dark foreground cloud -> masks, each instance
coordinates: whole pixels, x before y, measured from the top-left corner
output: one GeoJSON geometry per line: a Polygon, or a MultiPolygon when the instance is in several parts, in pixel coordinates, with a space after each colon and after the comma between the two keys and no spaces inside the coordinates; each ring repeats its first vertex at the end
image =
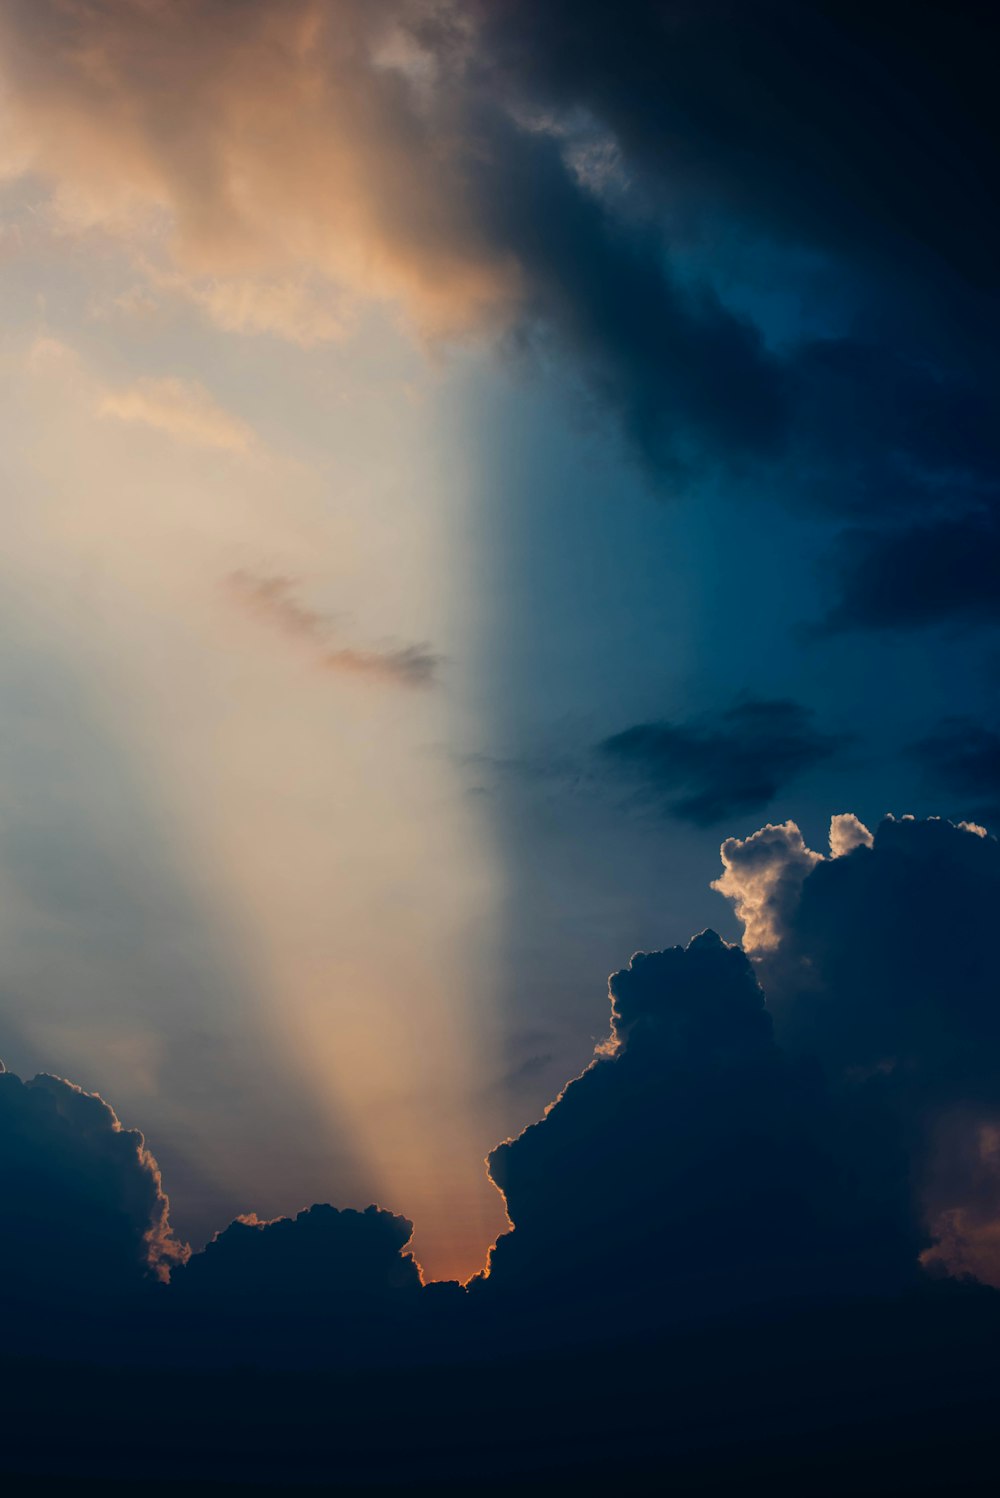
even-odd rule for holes
{"type": "Polygon", "coordinates": [[[172,1277],[169,1309],[175,1343],[182,1357],[229,1362],[240,1358],[304,1366],[350,1357],[353,1362],[390,1361],[401,1354],[400,1337],[417,1312],[421,1283],[416,1262],[404,1251],[412,1235],[412,1222],[371,1205],[363,1212],[317,1204],[293,1217],[263,1222],[251,1217],[235,1220],[172,1277]]]}
{"type": "Polygon", "coordinates": [[[791,701],[757,700],[742,703],[724,712],[688,722],[659,721],[637,724],[604,740],[598,747],[606,765],[633,784],[641,795],[678,817],[699,825],[711,825],[729,816],[766,807],[791,780],[828,758],[842,741],[813,727],[813,713],[791,701]]]}
{"type": "Polygon", "coordinates": [[[609,1043],[580,1078],[570,1083],[542,1120],[489,1156],[490,1175],[503,1191],[514,1229],[492,1251],[488,1278],[473,1288],[502,1301],[510,1314],[596,1316],[604,1303],[624,1325],[788,1296],[880,1289],[912,1280],[920,1239],[910,1208],[905,1166],[871,1098],[860,1111],[829,1096],[818,1068],[792,1061],[779,1049],[756,976],[745,954],[708,930],[684,948],[634,956],[629,966],[611,977],[612,1031],[609,1043]]]}
{"type": "Polygon", "coordinates": [[[722,848],[726,871],[718,887],[735,901],[757,955],[757,969],[784,1044],[793,1054],[818,1056],[833,1086],[862,1092],[875,1085],[895,1118],[928,1229],[939,1241],[931,1260],[959,1271],[974,1263],[979,1276],[1000,1285],[1000,1150],[1000,989],[994,933],[1000,890],[1000,844],[981,827],[938,820],[885,819],[871,836],[854,818],[838,818],[829,859],[807,850],[795,825],[765,829],[745,841],[731,840],[722,848]]]}
{"type": "Polygon", "coordinates": [[[585,1491],[598,1468],[616,1492],[630,1473],[684,1474],[683,1491],[735,1491],[762,1464],[776,1474],[760,1491],[953,1492],[968,1459],[993,1482],[1000,1297],[969,1279],[1000,1284],[1000,1010],[993,922],[1000,893],[1000,845],[973,824],[887,819],[873,833],[848,813],[833,818],[829,857],[810,849],[791,821],[724,844],[722,888],[745,921],[747,952],[706,930],[686,947],[637,955],[610,979],[610,1036],[539,1121],[491,1153],[488,1170],[505,1194],[511,1225],[471,1286],[423,1286],[407,1249],[411,1223],[374,1206],[361,1213],[322,1205],[270,1223],[238,1219],[188,1262],[171,1237],[155,1163],[103,1102],[53,1078],[0,1078],[0,1247],[8,1347],[74,1359],[40,1383],[33,1365],[12,1370],[18,1413],[4,1460],[39,1471],[40,1434],[57,1414],[74,1450],[45,1470],[183,1474],[208,1471],[281,1479],[307,1466],[310,1479],[407,1482],[445,1472],[465,1492],[487,1471],[563,1473],[589,1470],[560,1490],[585,1491]],[[130,1380],[154,1387],[158,1442],[123,1422],[109,1373],[79,1371],[81,1354],[108,1365],[127,1357],[130,1380]],[[811,1479],[819,1447],[851,1456],[824,1487],[811,1479]],[[914,1428],[934,1435],[935,1486],[914,1428]],[[97,1304],[84,1342],[77,1313],[82,1303],[97,1304]],[[315,1385],[289,1369],[329,1370],[315,1385]]]}
{"type": "Polygon", "coordinates": [[[111,1107],[101,1098],[55,1076],[41,1075],[26,1082],[4,1071],[0,1075],[0,1301],[4,1305],[5,1331],[15,1342],[54,1319],[75,1315],[81,1308],[167,1278],[171,1269],[184,1261],[188,1249],[173,1237],[159,1171],[138,1130],[124,1130],[111,1107]]]}

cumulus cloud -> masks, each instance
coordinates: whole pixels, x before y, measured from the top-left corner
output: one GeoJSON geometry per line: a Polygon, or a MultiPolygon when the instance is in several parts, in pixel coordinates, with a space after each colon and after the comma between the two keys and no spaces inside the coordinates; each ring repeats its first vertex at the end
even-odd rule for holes
{"type": "Polygon", "coordinates": [[[419,1269],[407,1250],[413,1223],[373,1205],[362,1211],[317,1204],[293,1216],[262,1222],[252,1215],[235,1220],[171,1278],[168,1334],[183,1356],[223,1363],[258,1362],[301,1366],[398,1360],[424,1306],[419,1269]]]}
{"type": "Polygon", "coordinates": [[[830,855],[834,858],[843,856],[860,846],[872,847],[873,837],[869,829],[852,813],[834,814],[831,820],[829,836],[830,855]]]}
{"type": "Polygon", "coordinates": [[[309,646],[317,663],[324,670],[407,686],[426,687],[434,682],[441,658],[424,643],[390,646],[377,649],[360,649],[336,644],[337,622],[331,615],[310,607],[297,597],[295,579],[279,575],[264,575],[238,570],[227,579],[229,591],[242,609],[254,618],[291,639],[309,646]]]}
{"type": "Polygon", "coordinates": [[[686,723],[660,721],[637,724],[608,738],[597,747],[608,765],[632,782],[643,796],[669,810],[673,815],[700,825],[711,825],[728,816],[767,805],[785,785],[832,754],[840,741],[813,728],[811,712],[795,702],[780,700],[750,700],[720,713],[686,723]]]}
{"type": "Polygon", "coordinates": [[[179,441],[244,453],[253,443],[253,434],[249,427],[218,404],[200,383],[171,377],[140,379],[131,386],[104,394],[97,408],[102,416],[156,428],[179,441]]]}
{"type": "Polygon", "coordinates": [[[695,1308],[904,1282],[915,1274],[919,1240],[911,1219],[905,1170],[874,1112],[867,1118],[866,1160],[854,1154],[860,1129],[851,1109],[832,1103],[817,1072],[790,1061],[776,1045],[763,994],[747,956],[708,930],[685,947],[634,956],[627,968],[611,976],[612,1041],[533,1126],[489,1155],[490,1174],[504,1194],[513,1229],[492,1250],[488,1278],[475,1286],[476,1293],[500,1299],[511,1315],[578,1314],[582,1304],[598,1317],[602,1307],[626,1324],[637,1314],[651,1322],[695,1308]]]}
{"type": "Polygon", "coordinates": [[[975,823],[885,818],[872,836],[853,818],[847,828],[852,847],[844,848],[845,820],[839,816],[831,830],[831,859],[807,850],[794,823],[723,845],[726,872],[715,886],[734,901],[785,1046],[820,1059],[834,1083],[849,1089],[876,1086],[905,1139],[928,1227],[940,1238],[928,1261],[959,1269],[972,1263],[992,1283],[1000,1284],[1000,1260],[990,1260],[1000,1217],[1000,1154],[990,1146],[1000,1121],[1000,1010],[993,931],[1000,892],[1000,844],[975,823]]]}
{"type": "Polygon", "coordinates": [[[157,1163],[137,1130],[125,1130],[105,1100],[57,1077],[42,1074],[26,1082],[5,1071],[0,1076],[0,1293],[10,1328],[26,1312],[53,1311],[134,1290],[148,1280],[167,1280],[170,1270],[184,1261],[188,1249],[173,1236],[157,1163]]]}
{"type": "Polygon", "coordinates": [[[524,1339],[594,1335],[605,1317],[623,1332],[783,1298],[892,1294],[919,1283],[923,1270],[1000,1282],[1000,1021],[991,923],[1000,897],[1000,845],[975,825],[886,818],[872,834],[853,814],[840,813],[831,823],[830,858],[811,851],[791,821],[724,844],[725,873],[718,883],[746,924],[752,956],[707,930],[684,947],[637,955],[609,980],[611,1031],[582,1075],[568,1084],[540,1121],[489,1154],[488,1172],[505,1197],[510,1224],[466,1296],[427,1294],[408,1252],[411,1222],[372,1206],[362,1213],[321,1206],[270,1222],[240,1218],[190,1260],[172,1237],[158,1172],[139,1135],[124,1131],[106,1103],[54,1078],[0,1078],[0,1212],[8,1214],[2,1249],[7,1286],[54,1302],[90,1287],[136,1286],[174,1271],[151,1323],[178,1357],[304,1363],[425,1356],[428,1341],[498,1333],[524,1339]]]}
{"type": "Polygon", "coordinates": [[[175,1284],[187,1294],[205,1293],[224,1298],[268,1295],[283,1300],[305,1300],[320,1314],[324,1304],[341,1305],[419,1287],[419,1274],[412,1257],[403,1254],[412,1234],[412,1222],[372,1205],[362,1212],[317,1203],[293,1217],[262,1221],[251,1215],[237,1219],[211,1241],[203,1252],[190,1258],[175,1284]]]}
{"type": "Polygon", "coordinates": [[[747,951],[756,952],[776,946],[780,941],[788,911],[795,906],[802,883],[822,857],[808,848],[797,825],[790,821],[779,825],[769,824],[745,839],[728,838],[720,849],[724,872],[711,887],[733,901],[738,917],[744,925],[744,945],[747,951]]]}

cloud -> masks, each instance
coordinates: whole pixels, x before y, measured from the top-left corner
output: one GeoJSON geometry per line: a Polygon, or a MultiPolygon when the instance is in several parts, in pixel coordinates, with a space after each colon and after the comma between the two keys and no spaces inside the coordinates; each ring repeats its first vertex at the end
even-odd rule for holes
{"type": "Polygon", "coordinates": [[[823,856],[808,849],[796,824],[790,821],[780,825],[769,824],[745,839],[729,838],[722,844],[721,853],[724,871],[711,887],[733,901],[737,915],[744,926],[744,945],[747,951],[755,952],[776,946],[781,939],[787,910],[795,904],[802,883],[823,856]]]}
{"type": "Polygon", "coordinates": [[[286,576],[257,574],[238,569],[226,580],[232,595],[245,612],[276,631],[311,648],[317,664],[325,670],[399,685],[426,687],[434,682],[441,660],[426,644],[419,643],[375,649],[360,649],[336,645],[337,623],[333,617],[302,603],[295,593],[296,581],[286,576]]]}
{"type": "Polygon", "coordinates": [[[970,720],[954,719],[941,724],[937,730],[915,744],[911,752],[938,794],[943,789],[960,806],[976,817],[992,825],[1000,823],[1000,734],[985,725],[970,720]]]}
{"type": "Polygon", "coordinates": [[[558,0],[546,6],[479,0],[480,44],[495,90],[525,110],[557,119],[582,118],[614,143],[628,184],[617,205],[658,204],[674,260],[708,276],[718,263],[731,295],[766,327],[778,377],[778,440],[767,457],[769,491],[836,515],[893,517],[900,530],[847,539],[836,568],[844,599],[832,612],[838,624],[906,627],[943,618],[994,616],[997,500],[1000,490],[996,364],[1000,221],[996,213],[993,87],[981,53],[982,15],[976,4],[909,16],[905,28],[865,7],[805,8],[780,0],[763,19],[754,8],[717,0],[697,6],[637,2],[611,22],[598,0],[558,0]],[[776,319],[767,306],[777,282],[790,291],[792,312],[776,319]],[[953,551],[961,556],[958,572],[944,565],[953,551]]]}
{"type": "Polygon", "coordinates": [[[99,404],[99,414],[125,422],[149,426],[166,433],[178,441],[245,453],[255,441],[251,429],[216,403],[207,390],[198,382],[166,377],[140,379],[130,387],[105,393],[99,404]]]}
{"type": "Polygon", "coordinates": [[[832,859],[808,850],[793,822],[723,846],[725,873],[715,886],[734,900],[784,1045],[795,1054],[818,1056],[834,1086],[861,1091],[873,1086],[897,1120],[928,1227],[939,1239],[931,1259],[957,1270],[974,1261],[989,1282],[1000,1285],[1000,1258],[988,1262],[1000,1220],[1000,1153],[987,1146],[1000,1128],[1000,1018],[994,926],[1000,891],[1000,845],[979,826],[938,820],[884,819],[871,837],[852,824],[853,847],[844,851],[844,818],[838,818],[831,834],[832,859]]]}
{"type": "Polygon", "coordinates": [[[238,45],[225,0],[198,0],[176,7],[62,8],[52,0],[16,3],[2,17],[7,93],[27,166],[54,186],[54,205],[65,225],[123,235],[161,288],[173,285],[225,328],[246,332],[272,330],[304,344],[349,327],[353,305],[374,299],[400,303],[417,329],[431,337],[498,335],[570,357],[592,396],[617,415],[629,441],[651,466],[675,471],[691,451],[767,451],[781,423],[779,374],[750,321],[726,308],[713,290],[671,272],[658,223],[618,221],[578,168],[579,152],[561,132],[536,128],[492,91],[473,12],[462,6],[403,0],[377,7],[354,1],[293,0],[279,10],[259,0],[243,5],[238,45]],[[163,102],[184,90],[184,125],[163,102]]]}
{"type": "Polygon", "coordinates": [[[607,764],[621,776],[629,778],[643,795],[665,807],[673,815],[700,825],[710,825],[732,815],[767,805],[785,785],[832,754],[841,740],[818,732],[811,726],[812,712],[790,701],[751,700],[715,715],[684,723],[660,721],[637,724],[603,741],[598,747],[607,764]]]}
{"type": "Polygon", "coordinates": [[[832,820],[829,858],[810,850],[791,821],[724,844],[723,889],[747,926],[753,957],[707,930],[683,947],[637,955],[609,980],[611,1031],[582,1075],[568,1084],[541,1120],[490,1152],[488,1171],[505,1198],[510,1224],[467,1294],[427,1294],[407,1249],[412,1223],[372,1206],[362,1213],[322,1205],[270,1222],[239,1218],[189,1261],[170,1233],[158,1172],[138,1134],[124,1132],[107,1104],[55,1078],[1,1078],[0,1209],[10,1217],[3,1243],[7,1285],[55,1301],[89,1286],[137,1285],[176,1269],[143,1323],[174,1360],[300,1364],[413,1360],[501,1342],[525,1349],[549,1338],[599,1339],[608,1325],[625,1337],[684,1319],[785,1300],[895,1295],[921,1283],[923,1269],[998,1281],[1000,1229],[1000,1026],[992,920],[1000,894],[1000,844],[972,825],[885,819],[874,832],[844,812],[832,820]]]}
{"type": "Polygon", "coordinates": [[[499,1300],[506,1315],[576,1322],[585,1306],[593,1318],[610,1314],[619,1328],[742,1303],[904,1283],[915,1276],[920,1234],[912,1220],[905,1171],[874,1110],[867,1116],[866,1157],[855,1154],[859,1123],[850,1104],[832,1101],[818,1072],[786,1058],[775,1042],[770,1015],[748,957],[708,931],[683,948],[638,955],[610,980],[612,1040],[548,1110],[544,1119],[490,1153],[489,1173],[504,1194],[513,1229],[494,1246],[487,1279],[474,1283],[474,1293],[499,1300]]]}
{"type": "Polygon", "coordinates": [[[184,1261],[188,1249],[174,1238],[158,1166],[138,1130],[124,1130],[111,1107],[100,1097],[59,1078],[42,1074],[24,1082],[10,1072],[0,1072],[0,1292],[7,1331],[20,1335],[34,1320],[64,1317],[134,1290],[150,1280],[166,1280],[171,1269],[184,1261]]]}
{"type": "Polygon", "coordinates": [[[844,856],[860,846],[871,847],[874,841],[872,833],[858,817],[851,813],[834,814],[831,820],[829,835],[830,855],[833,858],[844,856]]]}
{"type": "Polygon", "coordinates": [[[412,1223],[372,1205],[363,1212],[316,1204],[292,1217],[261,1221],[251,1215],[236,1220],[214,1238],[203,1252],[190,1258],[176,1282],[186,1293],[209,1293],[214,1296],[239,1298],[263,1293],[283,1299],[310,1301],[316,1309],[327,1299],[366,1299],[420,1286],[415,1261],[403,1254],[412,1234],[412,1223]]]}
{"type": "Polygon", "coordinates": [[[412,1234],[412,1222],[371,1205],[363,1212],[318,1203],[294,1216],[263,1222],[252,1216],[236,1219],[173,1277],[169,1291],[171,1317],[179,1318],[176,1330],[188,1344],[186,1354],[230,1362],[248,1359],[285,1362],[300,1366],[348,1357],[354,1362],[392,1354],[382,1338],[398,1339],[405,1315],[415,1313],[422,1286],[417,1265],[405,1250],[412,1234]],[[253,1305],[255,1314],[248,1320],[247,1307],[253,1305]]]}
{"type": "Polygon", "coordinates": [[[1000,620],[1000,602],[995,580],[1000,570],[1000,515],[981,510],[908,527],[848,530],[841,538],[832,563],[839,582],[839,599],[825,621],[825,629],[895,629],[931,626],[950,621],[971,625],[996,625],[1000,620]]]}
{"type": "Polygon", "coordinates": [[[672,491],[723,466],[734,481],[840,516],[894,517],[913,566],[935,579],[921,548],[927,527],[944,526],[979,580],[962,595],[951,585],[885,587],[880,531],[848,540],[834,572],[843,594],[830,619],[864,626],[989,613],[988,566],[947,530],[982,514],[993,551],[1000,459],[995,371],[997,263],[994,153],[972,105],[992,98],[972,7],[939,26],[912,16],[905,33],[861,9],[833,15],[779,3],[770,24],[724,0],[697,7],[635,3],[612,21],[592,0],[546,6],[436,0],[244,2],[237,38],[227,0],[66,7],[55,0],[11,0],[0,18],[14,168],[50,184],[52,213],[63,231],[124,237],[140,270],[160,293],[183,296],[232,333],[272,332],[306,346],[348,332],[362,303],[389,300],[432,339],[477,336],[558,359],[593,408],[610,413],[647,472],[672,491]],[[797,311],[769,327],[776,281],[797,311]],[[184,95],[183,120],[169,102],[184,95]]]}
{"type": "Polygon", "coordinates": [[[16,5],[3,17],[9,109],[23,147],[22,161],[57,185],[56,206],[70,223],[102,226],[138,242],[145,255],[169,238],[168,256],[156,268],[162,282],[174,274],[225,328],[274,331],[302,341],[311,300],[324,308],[314,333],[338,336],[344,297],[399,298],[423,327],[440,332],[459,330],[494,315],[517,295],[518,267],[483,231],[475,213],[476,150],[461,147],[466,109],[452,78],[462,68],[462,44],[456,26],[447,26],[438,39],[451,50],[451,64],[418,44],[408,24],[428,8],[403,1],[374,8],[359,1],[291,0],[278,11],[264,0],[247,0],[237,41],[227,0],[187,0],[180,6],[63,7],[52,0],[16,5]],[[166,102],[184,86],[184,121],[166,102]],[[417,75],[430,71],[428,89],[417,75]]]}

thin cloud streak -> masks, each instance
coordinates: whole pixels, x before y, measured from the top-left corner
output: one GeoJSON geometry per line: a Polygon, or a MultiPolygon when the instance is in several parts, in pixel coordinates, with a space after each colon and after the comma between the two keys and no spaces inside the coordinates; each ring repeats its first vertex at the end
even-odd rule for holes
{"type": "Polygon", "coordinates": [[[202,446],[246,453],[254,443],[253,433],[246,424],[220,406],[201,383],[173,377],[151,378],[140,379],[125,389],[106,392],[100,401],[98,414],[125,422],[153,427],[180,441],[202,446]]]}
{"type": "Polygon", "coordinates": [[[232,573],[227,581],[231,592],[241,607],[255,619],[288,638],[314,648],[318,665],[328,671],[412,687],[428,687],[435,681],[441,657],[422,642],[380,649],[362,649],[346,646],[330,648],[336,636],[336,623],[330,615],[303,604],[295,595],[295,580],[281,575],[259,575],[241,569],[232,573]]]}

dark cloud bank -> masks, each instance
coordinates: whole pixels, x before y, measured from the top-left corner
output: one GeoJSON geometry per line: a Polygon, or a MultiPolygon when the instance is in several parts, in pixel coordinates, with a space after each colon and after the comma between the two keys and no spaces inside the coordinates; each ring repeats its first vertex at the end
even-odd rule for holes
{"type": "Polygon", "coordinates": [[[139,1134],[123,1129],[107,1104],[55,1078],[0,1076],[0,1297],[14,1417],[2,1460],[10,1470],[179,1478],[222,1472],[248,1480],[308,1478],[485,1492],[484,1471],[510,1482],[532,1473],[560,1492],[599,1482],[638,1492],[654,1477],[668,1489],[823,1491],[901,1492],[973,1490],[999,1407],[1000,1241],[1000,999],[993,927],[1000,894],[1000,844],[976,826],[886,819],[873,836],[854,817],[834,818],[829,858],[809,850],[791,822],[724,844],[722,888],[746,925],[746,952],[705,931],[686,947],[638,955],[610,980],[611,1034],[540,1121],[492,1152],[487,1167],[505,1196],[512,1225],[470,1285],[423,1285],[406,1249],[412,1224],[375,1206],[361,1212],[321,1205],[269,1224],[241,1218],[194,1255],[173,1240],[157,1167],[139,1134]]]}
{"type": "MultiPolygon", "coordinates": [[[[129,0],[8,0],[2,19],[11,96],[20,108],[56,111],[46,172],[117,171],[170,199],[183,241],[226,259],[226,245],[267,255],[269,218],[292,218],[305,245],[328,246],[343,228],[313,181],[339,182],[339,136],[352,129],[363,230],[420,307],[457,293],[459,331],[499,334],[508,348],[535,351],[615,425],[660,492],[690,491],[721,472],[750,501],[766,497],[823,514],[848,535],[825,577],[828,626],[905,628],[953,617],[994,620],[1000,462],[997,355],[1000,326],[1000,197],[994,7],[979,0],[923,0],[904,7],[882,0],[620,0],[386,0],[288,1],[278,23],[271,0],[242,0],[235,32],[232,0],[180,0],[176,7],[129,0]],[[269,139],[236,126],[266,77],[280,144],[293,121],[303,134],[304,197],[287,191],[298,175],[270,160],[269,139]],[[257,219],[239,200],[244,177],[268,197],[257,219]],[[186,99],[182,125],[162,105],[171,97],[186,99]]],[[[423,682],[433,665],[367,651],[329,665],[423,682]]]]}
{"type": "Polygon", "coordinates": [[[687,462],[721,463],[779,498],[851,522],[829,572],[829,628],[906,628],[947,619],[995,622],[1000,452],[996,406],[1000,247],[997,96],[987,58],[996,27],[991,7],[977,3],[912,5],[721,0],[692,5],[633,0],[609,12],[596,0],[478,2],[478,64],[491,97],[536,119],[556,120],[585,162],[596,140],[612,143],[617,171],[606,174],[589,223],[566,187],[539,209],[547,258],[566,248],[553,294],[546,261],[531,241],[521,252],[536,274],[546,317],[650,470],[674,489],[687,462]],[[760,290],[782,284],[807,315],[771,326],[760,290]],[[827,310],[824,330],[808,332],[809,308],[827,310]]]}

